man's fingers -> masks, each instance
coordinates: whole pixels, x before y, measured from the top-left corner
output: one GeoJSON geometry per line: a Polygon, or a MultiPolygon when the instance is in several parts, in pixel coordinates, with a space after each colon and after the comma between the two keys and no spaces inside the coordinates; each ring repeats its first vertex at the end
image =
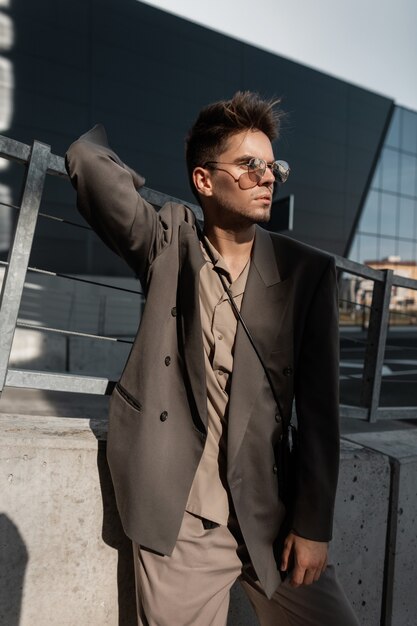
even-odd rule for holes
{"type": "Polygon", "coordinates": [[[284,547],[281,558],[281,570],[286,572],[288,568],[288,564],[291,551],[291,545],[290,543],[286,541],[284,545],[284,547]]]}
{"type": "Polygon", "coordinates": [[[319,568],[315,570],[314,577],[314,582],[317,582],[322,574],[324,570],[319,568]]]}
{"type": "Polygon", "coordinates": [[[311,569],[307,569],[305,572],[303,583],[305,585],[311,585],[316,579],[316,573],[319,572],[319,577],[320,575],[320,570],[311,569]]]}
{"type": "Polygon", "coordinates": [[[291,576],[290,585],[293,587],[298,587],[303,584],[306,570],[298,565],[296,565],[292,571],[291,576]]]}

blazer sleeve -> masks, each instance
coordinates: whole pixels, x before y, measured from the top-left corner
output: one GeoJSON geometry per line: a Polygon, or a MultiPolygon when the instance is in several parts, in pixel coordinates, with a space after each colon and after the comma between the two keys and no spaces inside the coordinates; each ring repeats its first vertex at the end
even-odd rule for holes
{"type": "Polygon", "coordinates": [[[77,192],[77,208],[92,228],[107,245],[127,262],[138,276],[144,286],[149,266],[167,243],[167,231],[161,224],[156,210],[138,194],[137,189],[144,184],[144,179],[124,164],[108,144],[105,130],[102,125],[97,125],[70,145],[65,158],[66,167],[71,181],[77,192]]]}
{"type": "Polygon", "coordinates": [[[338,293],[335,260],[331,257],[314,293],[307,316],[302,341],[295,381],[295,398],[299,438],[299,447],[293,527],[296,533],[308,539],[319,541],[329,541],[332,535],[333,516],[339,465],[339,346],[338,293]]]}

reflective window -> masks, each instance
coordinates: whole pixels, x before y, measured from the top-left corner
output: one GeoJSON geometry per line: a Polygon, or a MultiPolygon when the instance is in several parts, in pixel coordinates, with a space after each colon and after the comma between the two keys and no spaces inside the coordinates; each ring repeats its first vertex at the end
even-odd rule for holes
{"type": "Polygon", "coordinates": [[[380,237],[379,242],[379,258],[380,260],[388,258],[389,256],[393,256],[397,255],[397,242],[395,238],[380,237]]]}
{"type": "Polygon", "coordinates": [[[359,259],[362,264],[367,262],[374,261],[378,258],[377,249],[378,238],[374,236],[363,235],[358,235],[359,243],[359,259]]]}
{"type": "Polygon", "coordinates": [[[378,232],[378,223],[379,203],[379,199],[380,193],[376,191],[370,191],[366,200],[361,219],[359,225],[359,229],[361,232],[376,233],[378,232]]]}
{"type": "Polygon", "coordinates": [[[386,235],[395,236],[397,233],[397,211],[398,197],[395,195],[386,193],[382,193],[381,196],[380,219],[380,226],[379,233],[382,235],[386,235]]]}
{"type": "Polygon", "coordinates": [[[393,114],[386,138],[372,181],[352,243],[350,258],[363,263],[367,261],[378,260],[392,256],[399,256],[405,261],[417,261],[417,112],[413,112],[397,106],[393,114]]]}
{"type": "Polygon", "coordinates": [[[400,183],[400,193],[408,195],[416,195],[416,190],[417,182],[416,184],[417,172],[417,157],[402,153],[401,156],[400,183]]]}
{"type": "Polygon", "coordinates": [[[412,238],[417,236],[416,229],[416,222],[417,218],[416,214],[417,210],[415,201],[411,199],[401,197],[399,201],[399,226],[398,235],[401,237],[412,238]]]}
{"type": "Polygon", "coordinates": [[[414,256],[414,242],[410,241],[401,241],[400,239],[398,249],[398,254],[401,258],[402,261],[412,261],[416,260],[414,256]]]}
{"type": "Polygon", "coordinates": [[[389,148],[384,148],[382,155],[382,173],[381,188],[387,191],[398,192],[399,168],[399,152],[389,148]]]}
{"type": "Polygon", "coordinates": [[[382,178],[381,169],[381,160],[379,160],[376,166],[374,174],[371,185],[372,188],[380,188],[381,186],[381,176],[382,178]]]}
{"type": "Polygon", "coordinates": [[[354,239],[349,256],[350,259],[356,262],[361,262],[360,258],[359,247],[359,236],[356,236],[354,239]]]}
{"type": "Polygon", "coordinates": [[[385,145],[392,147],[399,148],[400,146],[400,120],[402,111],[400,108],[396,107],[393,114],[385,143],[385,145]]]}
{"type": "Polygon", "coordinates": [[[417,113],[403,109],[402,112],[402,119],[401,148],[406,151],[410,152],[417,153],[417,113]]]}

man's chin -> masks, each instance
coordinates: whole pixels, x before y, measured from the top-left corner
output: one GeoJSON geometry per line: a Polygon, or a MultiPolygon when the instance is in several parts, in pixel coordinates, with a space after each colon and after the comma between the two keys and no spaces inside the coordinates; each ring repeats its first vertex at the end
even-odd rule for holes
{"type": "Polygon", "coordinates": [[[271,214],[271,210],[269,208],[269,210],[264,212],[257,216],[257,219],[254,221],[257,223],[266,223],[270,221],[271,214]]]}

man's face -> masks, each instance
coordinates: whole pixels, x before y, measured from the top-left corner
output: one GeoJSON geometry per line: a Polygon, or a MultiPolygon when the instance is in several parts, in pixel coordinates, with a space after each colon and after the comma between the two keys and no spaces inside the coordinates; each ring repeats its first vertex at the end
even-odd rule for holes
{"type": "Polygon", "coordinates": [[[270,218],[273,188],[275,178],[268,167],[260,180],[250,180],[246,163],[252,158],[261,158],[268,164],[274,161],[274,156],[270,139],[260,130],[246,130],[230,137],[225,151],[218,155],[216,162],[209,170],[210,188],[202,201],[207,219],[227,228],[246,227],[257,222],[267,222],[270,218]]]}

